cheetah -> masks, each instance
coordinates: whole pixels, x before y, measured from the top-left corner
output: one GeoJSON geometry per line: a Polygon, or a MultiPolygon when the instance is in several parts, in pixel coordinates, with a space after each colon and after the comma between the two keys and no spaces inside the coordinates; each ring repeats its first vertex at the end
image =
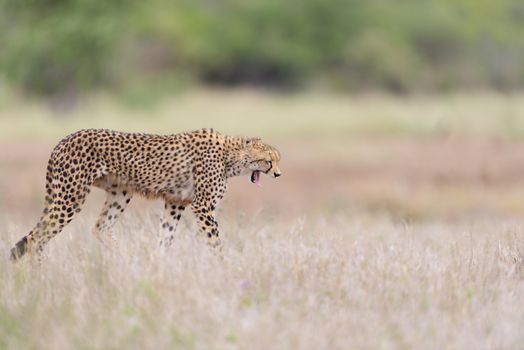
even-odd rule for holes
{"type": "Polygon", "coordinates": [[[104,206],[93,230],[94,236],[103,242],[113,241],[111,232],[116,220],[120,217],[135,194],[164,201],[164,209],[160,225],[163,233],[160,245],[165,246],[171,245],[177,225],[185,208],[190,205],[198,224],[199,230],[205,234],[209,245],[214,247],[220,244],[219,231],[215,213],[218,204],[225,194],[228,179],[235,176],[251,174],[251,182],[259,185],[261,172],[276,178],[282,174],[279,168],[280,154],[277,149],[264,143],[258,138],[227,136],[212,129],[206,129],[170,135],[156,135],[141,133],[130,133],[101,129],[87,129],[73,133],[61,140],[52,152],[47,166],[45,204],[42,217],[33,229],[11,249],[11,260],[16,261],[26,253],[33,253],[40,256],[46,243],[59,233],[79,212],[93,185],[107,192],[104,206]]]}

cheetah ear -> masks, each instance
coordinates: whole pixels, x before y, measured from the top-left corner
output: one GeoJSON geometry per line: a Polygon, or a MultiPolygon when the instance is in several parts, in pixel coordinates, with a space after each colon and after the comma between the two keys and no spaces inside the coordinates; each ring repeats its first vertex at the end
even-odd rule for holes
{"type": "Polygon", "coordinates": [[[245,139],[245,146],[251,146],[256,143],[260,142],[262,140],[259,138],[247,138],[249,139],[245,139]]]}

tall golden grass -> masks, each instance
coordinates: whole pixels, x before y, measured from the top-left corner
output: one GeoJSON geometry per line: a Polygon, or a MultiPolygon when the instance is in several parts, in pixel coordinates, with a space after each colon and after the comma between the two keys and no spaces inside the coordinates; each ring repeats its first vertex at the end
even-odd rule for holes
{"type": "Polygon", "coordinates": [[[522,95],[468,94],[441,96],[396,97],[372,95],[351,97],[318,93],[285,96],[251,91],[196,91],[178,96],[153,109],[129,110],[102,96],[80,104],[76,110],[57,111],[25,100],[0,98],[0,349],[483,349],[520,349],[524,343],[524,199],[523,163],[524,99],[522,95]],[[56,141],[79,128],[100,127],[132,131],[171,133],[204,127],[213,127],[227,134],[260,136],[281,149],[283,176],[275,181],[265,181],[262,189],[250,185],[247,179],[234,179],[218,215],[223,241],[222,251],[211,250],[197,234],[190,215],[185,214],[171,251],[158,250],[158,215],[147,203],[134,200],[116,227],[117,247],[110,249],[100,244],[90,233],[103,200],[101,191],[93,191],[82,213],[49,245],[42,265],[33,264],[27,259],[15,265],[8,261],[9,248],[36,223],[41,205],[47,157],[56,141]]]}
{"type": "Polygon", "coordinates": [[[211,250],[193,232],[190,221],[177,233],[174,246],[168,251],[158,250],[158,226],[154,215],[144,215],[138,218],[129,218],[117,227],[118,246],[112,250],[100,245],[88,231],[94,218],[81,218],[50,244],[44,264],[35,266],[27,260],[15,265],[6,262],[9,245],[20,235],[19,226],[8,220],[2,222],[1,252],[6,260],[0,266],[0,349],[179,349],[519,349],[524,343],[524,262],[524,239],[523,222],[485,220],[475,223],[448,224],[438,221],[412,225],[365,215],[337,215],[315,219],[301,218],[282,220],[278,217],[230,218],[223,220],[224,244],[221,252],[211,250]]]}

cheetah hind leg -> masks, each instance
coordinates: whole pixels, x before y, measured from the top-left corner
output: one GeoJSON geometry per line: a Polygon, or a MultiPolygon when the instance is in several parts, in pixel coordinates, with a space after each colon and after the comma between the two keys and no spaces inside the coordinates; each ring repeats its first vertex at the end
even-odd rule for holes
{"type": "Polygon", "coordinates": [[[78,196],[74,202],[60,205],[54,204],[50,197],[46,197],[46,201],[49,205],[43,210],[43,215],[35,227],[28,234],[18,241],[12,249],[10,257],[12,261],[17,261],[24,255],[28,253],[32,258],[34,253],[38,261],[40,261],[44,246],[55,236],[60,233],[67,224],[72,221],[73,217],[80,211],[86,196],[89,192],[89,188],[85,185],[77,194],[78,196]]]}
{"type": "Polygon", "coordinates": [[[183,203],[170,201],[165,201],[164,209],[160,224],[161,224],[161,232],[162,236],[160,242],[160,248],[167,248],[171,246],[174,238],[174,234],[176,230],[182,214],[186,206],[183,203]]]}
{"type": "Polygon", "coordinates": [[[106,198],[104,206],[93,230],[93,233],[96,238],[105,245],[111,247],[116,245],[116,240],[112,234],[113,228],[117,220],[123,213],[132,198],[132,193],[126,189],[112,187],[114,188],[106,189],[106,198]]]}

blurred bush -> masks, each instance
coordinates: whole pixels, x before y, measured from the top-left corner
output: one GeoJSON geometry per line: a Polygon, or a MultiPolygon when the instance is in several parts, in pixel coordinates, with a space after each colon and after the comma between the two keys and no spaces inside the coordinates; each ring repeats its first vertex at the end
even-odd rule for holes
{"type": "Polygon", "coordinates": [[[115,59],[115,46],[121,41],[126,15],[120,10],[128,5],[124,0],[110,1],[72,0],[65,1],[55,0],[2,0],[0,12],[0,65],[2,73],[11,83],[25,90],[40,94],[53,94],[63,91],[73,92],[105,83],[109,73],[107,69],[109,60],[115,59]]]}
{"type": "Polygon", "coordinates": [[[524,2],[520,0],[406,0],[399,1],[377,0],[362,1],[350,0],[152,0],[145,2],[117,0],[0,0],[0,74],[4,81],[29,93],[48,95],[79,92],[98,87],[121,90],[131,86],[171,86],[178,79],[225,85],[252,84],[285,87],[301,87],[320,78],[341,89],[386,89],[401,92],[477,87],[512,89],[522,88],[524,84],[524,2]]]}

